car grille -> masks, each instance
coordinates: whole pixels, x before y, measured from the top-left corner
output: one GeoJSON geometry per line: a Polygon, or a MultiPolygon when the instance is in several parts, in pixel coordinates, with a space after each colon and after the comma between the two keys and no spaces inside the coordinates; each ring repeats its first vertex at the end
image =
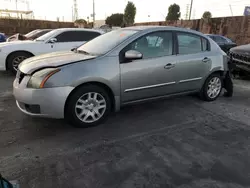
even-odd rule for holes
{"type": "Polygon", "coordinates": [[[24,72],[23,74],[20,70],[18,70],[16,75],[16,79],[17,79],[19,84],[20,84],[25,76],[24,72]]]}
{"type": "Polygon", "coordinates": [[[231,56],[233,60],[243,63],[250,64],[250,55],[239,54],[237,53],[230,52],[230,56],[231,56]]]}

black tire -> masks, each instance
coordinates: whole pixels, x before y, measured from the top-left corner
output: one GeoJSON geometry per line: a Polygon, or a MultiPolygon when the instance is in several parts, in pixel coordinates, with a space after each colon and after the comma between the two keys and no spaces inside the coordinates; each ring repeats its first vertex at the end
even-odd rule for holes
{"type": "Polygon", "coordinates": [[[206,80],[200,92],[200,96],[202,100],[210,102],[210,101],[214,101],[215,100],[219,97],[223,87],[223,81],[220,75],[221,74],[215,73],[213,74],[211,74],[206,80]],[[209,82],[214,78],[218,78],[220,80],[221,86],[219,93],[214,97],[210,97],[208,94],[208,88],[209,82]]]}
{"type": "Polygon", "coordinates": [[[105,89],[96,85],[85,85],[75,90],[77,91],[73,91],[73,93],[68,100],[66,104],[65,111],[65,118],[68,122],[70,124],[75,127],[80,128],[84,128],[96,126],[98,125],[106,119],[109,114],[111,110],[111,101],[110,97],[105,89]],[[78,99],[79,99],[85,94],[89,93],[90,92],[94,92],[99,94],[105,99],[106,105],[106,109],[102,116],[96,121],[94,122],[89,123],[84,122],[77,117],[75,106],[76,106],[78,99]]]}
{"type": "Polygon", "coordinates": [[[32,55],[26,52],[16,52],[12,54],[8,57],[7,62],[7,69],[14,74],[16,74],[16,70],[13,65],[14,64],[13,61],[18,57],[25,57],[25,59],[30,58],[28,57],[32,57],[32,55]]]}

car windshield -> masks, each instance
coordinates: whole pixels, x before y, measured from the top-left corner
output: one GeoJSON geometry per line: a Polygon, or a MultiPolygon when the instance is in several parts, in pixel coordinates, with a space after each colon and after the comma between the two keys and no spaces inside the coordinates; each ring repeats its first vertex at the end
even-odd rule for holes
{"type": "Polygon", "coordinates": [[[233,41],[230,39],[226,37],[224,37],[227,41],[232,43],[233,41]]]}
{"type": "Polygon", "coordinates": [[[57,34],[57,30],[53,30],[41,36],[34,40],[37,41],[45,41],[51,38],[51,36],[53,36],[56,32],[57,34]]]}
{"type": "Polygon", "coordinates": [[[122,42],[124,41],[133,35],[138,32],[138,30],[120,29],[119,30],[115,30],[99,36],[84,44],[78,48],[77,48],[76,52],[82,53],[80,52],[82,52],[86,54],[90,54],[101,55],[106,53],[111,50],[122,42]]]}
{"type": "Polygon", "coordinates": [[[28,38],[36,33],[40,31],[41,30],[34,30],[30,32],[24,35],[24,36],[28,38]]]}

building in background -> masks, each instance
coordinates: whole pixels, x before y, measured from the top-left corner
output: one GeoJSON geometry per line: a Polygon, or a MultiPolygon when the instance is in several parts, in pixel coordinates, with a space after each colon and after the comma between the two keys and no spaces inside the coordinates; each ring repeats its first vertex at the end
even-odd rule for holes
{"type": "Polygon", "coordinates": [[[32,10],[30,10],[30,0],[9,0],[7,1],[1,2],[0,17],[16,18],[25,19],[32,19],[34,18],[34,14],[32,10]]]}
{"type": "Polygon", "coordinates": [[[244,16],[249,16],[250,14],[250,6],[246,6],[244,10],[244,16]]]}
{"type": "Polygon", "coordinates": [[[105,25],[105,20],[95,20],[94,27],[97,28],[102,27],[100,26],[105,25]]]}

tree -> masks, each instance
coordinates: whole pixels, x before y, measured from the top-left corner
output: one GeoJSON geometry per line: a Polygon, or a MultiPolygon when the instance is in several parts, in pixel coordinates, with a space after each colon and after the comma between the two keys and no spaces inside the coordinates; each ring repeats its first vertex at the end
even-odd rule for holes
{"type": "Polygon", "coordinates": [[[124,15],[121,13],[118,13],[114,14],[110,15],[112,16],[107,17],[105,23],[110,26],[116,26],[121,27],[123,23],[123,21],[124,15]]]}
{"type": "Polygon", "coordinates": [[[75,20],[76,25],[77,24],[86,25],[87,23],[87,21],[83,19],[79,19],[75,20]]]}
{"type": "Polygon", "coordinates": [[[205,11],[202,16],[202,21],[203,19],[205,23],[208,24],[209,28],[208,34],[209,32],[210,34],[213,29],[213,25],[214,25],[212,21],[212,16],[211,12],[207,11],[205,11]]]}
{"type": "Polygon", "coordinates": [[[211,12],[207,11],[206,10],[203,14],[202,18],[205,19],[211,19],[212,17],[212,16],[211,12]]]}
{"type": "Polygon", "coordinates": [[[124,11],[124,21],[126,25],[130,25],[134,24],[135,17],[136,13],[136,8],[133,2],[128,1],[127,5],[124,11]]]}
{"type": "Polygon", "coordinates": [[[202,18],[207,24],[211,24],[211,23],[212,19],[211,21],[212,16],[211,12],[207,11],[205,11],[202,16],[202,18]]]}
{"type": "Polygon", "coordinates": [[[180,6],[176,4],[173,4],[169,6],[168,10],[168,14],[166,18],[166,20],[170,20],[172,21],[179,20],[179,19],[181,15],[180,10],[180,6]]]}

